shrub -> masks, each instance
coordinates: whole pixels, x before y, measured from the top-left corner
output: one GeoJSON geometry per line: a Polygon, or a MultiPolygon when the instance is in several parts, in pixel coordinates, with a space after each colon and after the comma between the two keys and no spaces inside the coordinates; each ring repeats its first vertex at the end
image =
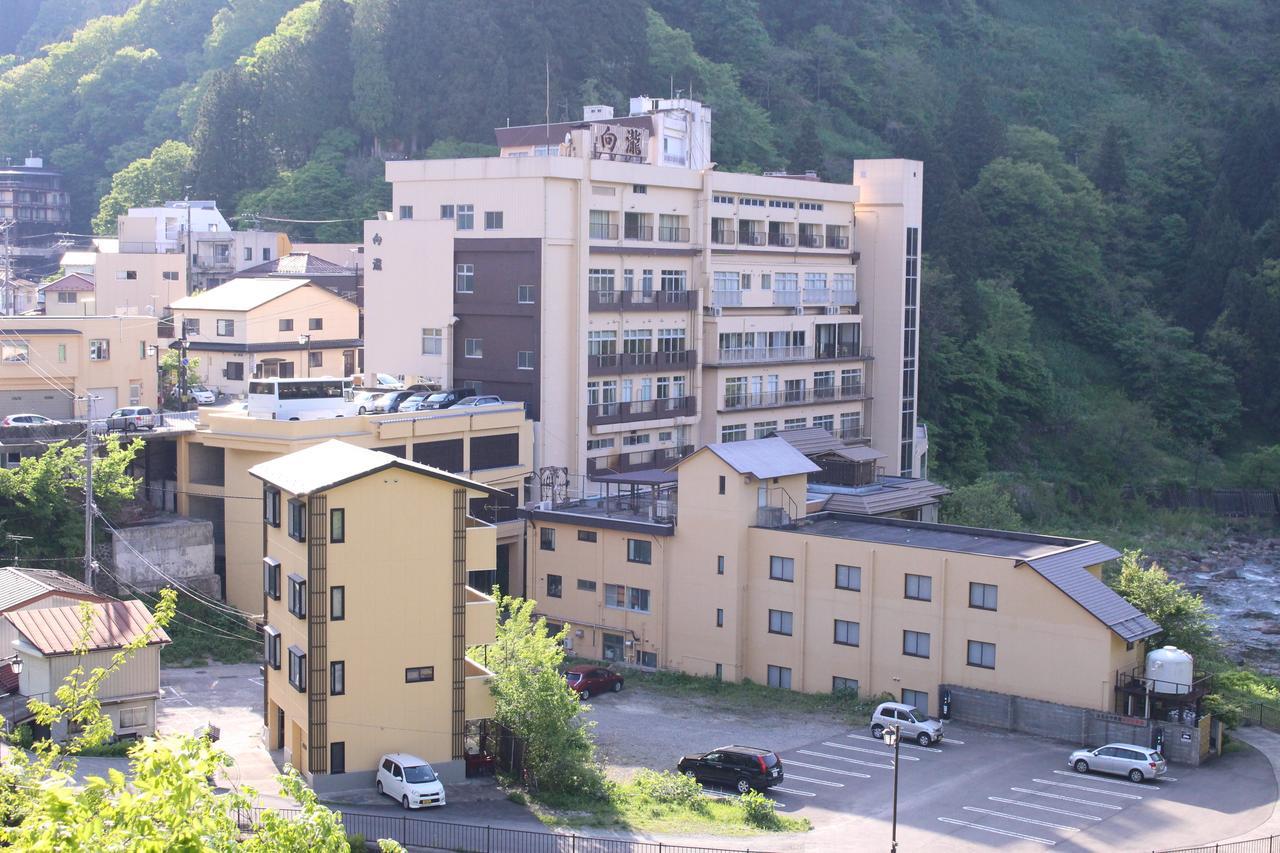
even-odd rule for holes
{"type": "Polygon", "coordinates": [[[14,736],[14,745],[21,749],[28,750],[32,748],[35,739],[32,727],[28,723],[23,723],[17,727],[14,736]]]}
{"type": "Polygon", "coordinates": [[[364,853],[368,848],[367,842],[364,835],[356,833],[347,835],[347,840],[351,853],[364,853]]]}
{"type": "Polygon", "coordinates": [[[776,829],[781,824],[775,809],[773,801],[757,791],[751,790],[741,795],[738,800],[745,821],[755,827],[765,829],[776,829]]]}
{"type": "Polygon", "coordinates": [[[512,791],[507,794],[507,798],[509,801],[518,805],[526,805],[528,801],[524,793],[517,791],[512,791]]]}
{"type": "Polygon", "coordinates": [[[681,806],[697,810],[704,809],[706,803],[701,786],[695,779],[676,772],[643,769],[637,773],[632,782],[636,792],[656,802],[681,806]]]}

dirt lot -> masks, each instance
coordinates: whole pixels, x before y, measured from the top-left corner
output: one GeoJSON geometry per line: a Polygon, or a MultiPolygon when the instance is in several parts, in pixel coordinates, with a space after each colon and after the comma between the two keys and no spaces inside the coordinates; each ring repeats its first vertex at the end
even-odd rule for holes
{"type": "Polygon", "coordinates": [[[600,755],[613,779],[624,780],[640,768],[673,769],[680,756],[729,744],[760,746],[778,750],[790,749],[823,737],[847,724],[835,716],[810,712],[773,712],[766,716],[728,707],[719,699],[662,695],[642,685],[630,685],[622,692],[592,698],[589,719],[595,722],[600,755]]]}

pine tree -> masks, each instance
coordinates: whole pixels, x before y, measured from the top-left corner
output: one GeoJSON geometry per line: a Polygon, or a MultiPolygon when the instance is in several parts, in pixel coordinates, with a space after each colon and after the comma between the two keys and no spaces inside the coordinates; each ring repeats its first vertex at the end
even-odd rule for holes
{"type": "Polygon", "coordinates": [[[823,162],[824,158],[822,144],[817,133],[816,125],[812,118],[808,118],[802,124],[792,149],[789,161],[789,170],[794,174],[802,174],[807,170],[815,170],[821,178],[823,174],[823,162]]]}
{"type": "Polygon", "coordinates": [[[946,144],[961,187],[968,188],[975,183],[983,166],[1002,155],[1005,148],[1005,129],[1003,123],[989,108],[985,86],[973,77],[960,87],[945,133],[946,144]]]}
{"type": "Polygon", "coordinates": [[[1113,124],[1107,127],[1101,139],[1093,172],[1093,183],[1102,191],[1110,195],[1119,195],[1124,193],[1128,180],[1124,148],[1125,134],[1119,127],[1113,124]]]}
{"type": "Polygon", "coordinates": [[[257,118],[258,91],[238,65],[214,74],[199,105],[192,141],[196,196],[216,200],[223,210],[234,210],[237,197],[246,189],[266,185],[274,172],[257,118]]]}

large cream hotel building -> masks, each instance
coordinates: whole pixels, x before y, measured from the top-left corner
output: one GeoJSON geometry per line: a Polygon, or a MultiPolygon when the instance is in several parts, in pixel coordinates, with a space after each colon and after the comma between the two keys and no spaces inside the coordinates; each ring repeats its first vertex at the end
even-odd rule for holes
{"type": "Polygon", "coordinates": [[[695,100],[634,98],[628,116],[614,116],[612,107],[588,106],[581,122],[498,129],[499,157],[387,163],[393,209],[365,226],[367,368],[472,388],[526,403],[535,422],[535,467],[556,466],[598,477],[662,468],[704,443],[750,439],[778,430],[817,426],[878,451],[885,474],[923,476],[925,446],[917,431],[915,406],[922,163],[905,160],[856,161],[851,184],[823,183],[812,176],[752,175],[717,171],[710,157],[711,110],[695,100]]]}

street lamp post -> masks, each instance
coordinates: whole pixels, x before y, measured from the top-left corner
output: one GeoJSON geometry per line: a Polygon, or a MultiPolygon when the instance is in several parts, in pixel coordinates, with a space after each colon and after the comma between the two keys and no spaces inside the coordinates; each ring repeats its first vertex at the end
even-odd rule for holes
{"type": "Polygon", "coordinates": [[[298,342],[300,346],[304,346],[306,350],[306,373],[308,379],[311,375],[311,361],[310,357],[311,347],[311,336],[308,334],[298,334],[298,342]]]}
{"type": "Polygon", "coordinates": [[[894,773],[893,780],[892,812],[891,853],[896,853],[898,848],[896,836],[898,793],[898,777],[901,731],[901,727],[897,725],[885,727],[883,735],[884,742],[894,747],[893,766],[894,773]]]}

